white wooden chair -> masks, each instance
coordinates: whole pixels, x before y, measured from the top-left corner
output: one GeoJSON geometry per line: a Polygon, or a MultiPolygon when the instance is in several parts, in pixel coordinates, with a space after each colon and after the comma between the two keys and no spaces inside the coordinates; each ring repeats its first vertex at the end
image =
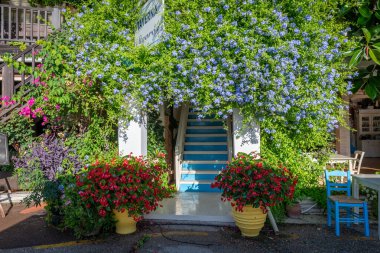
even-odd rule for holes
{"type": "Polygon", "coordinates": [[[355,150],[354,155],[355,160],[353,162],[353,166],[352,170],[353,168],[352,174],[360,174],[361,165],[365,154],[365,152],[361,151],[356,151],[355,150]]]}

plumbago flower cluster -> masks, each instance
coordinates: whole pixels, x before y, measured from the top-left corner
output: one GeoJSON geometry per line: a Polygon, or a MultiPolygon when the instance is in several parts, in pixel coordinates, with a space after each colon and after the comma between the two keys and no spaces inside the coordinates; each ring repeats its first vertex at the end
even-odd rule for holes
{"type": "MultiPolygon", "coordinates": [[[[212,113],[226,119],[234,107],[240,108],[246,121],[258,121],[269,140],[276,139],[278,145],[282,145],[278,139],[287,134],[296,142],[304,142],[304,136],[310,136],[313,140],[306,144],[312,147],[330,132],[339,125],[344,107],[341,97],[350,88],[345,80],[348,75],[342,52],[350,45],[346,37],[347,30],[335,20],[325,7],[325,1],[304,2],[298,1],[212,1],[207,4],[196,1],[185,4],[181,1],[168,3],[168,13],[166,19],[168,23],[165,41],[157,50],[158,58],[165,56],[165,69],[159,61],[152,63],[153,70],[148,70],[144,76],[148,80],[142,87],[152,87],[161,81],[171,84],[167,87],[171,93],[175,107],[186,101],[190,101],[192,105],[206,114],[212,113]]],[[[144,96],[145,104],[153,103],[154,97],[144,96]]]]}
{"type": "Polygon", "coordinates": [[[343,52],[353,44],[346,39],[347,28],[334,15],[338,2],[291,0],[278,1],[250,0],[186,1],[182,0],[165,2],[165,32],[162,42],[148,48],[134,45],[134,33],[139,16],[139,1],[94,1],[72,14],[68,13],[63,30],[44,43],[40,54],[45,60],[38,70],[39,82],[28,95],[36,99],[32,109],[41,108],[47,120],[64,126],[67,131],[75,132],[75,141],[80,140],[84,147],[92,145],[92,152],[98,152],[116,141],[115,129],[120,119],[136,116],[133,112],[156,110],[164,103],[178,107],[184,102],[189,102],[191,106],[202,111],[202,115],[213,114],[225,119],[231,114],[233,108],[239,108],[246,122],[258,121],[262,130],[263,149],[275,147],[279,152],[290,145],[297,149],[309,150],[317,146],[327,146],[331,132],[343,119],[344,102],[341,97],[351,88],[345,80],[349,74],[346,68],[343,52]]]}

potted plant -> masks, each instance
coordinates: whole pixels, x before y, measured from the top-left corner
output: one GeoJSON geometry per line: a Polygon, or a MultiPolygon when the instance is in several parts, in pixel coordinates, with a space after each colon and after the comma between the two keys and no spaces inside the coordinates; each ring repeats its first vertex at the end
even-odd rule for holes
{"type": "Polygon", "coordinates": [[[300,218],[301,214],[302,214],[301,203],[305,196],[303,196],[301,192],[297,189],[296,189],[294,193],[292,198],[290,200],[289,198],[285,200],[285,211],[286,215],[290,218],[294,218],[296,219],[300,218]]]}
{"type": "Polygon", "coordinates": [[[163,153],[154,159],[145,159],[141,157],[130,156],[125,158],[115,158],[109,163],[98,162],[88,167],[76,177],[76,186],[82,202],[88,209],[96,210],[100,222],[112,220],[112,216],[116,221],[116,232],[120,234],[128,234],[136,231],[136,222],[142,219],[142,215],[155,210],[159,205],[159,201],[172,196],[175,188],[167,184],[168,173],[166,164],[163,153]]]}
{"type": "Polygon", "coordinates": [[[232,210],[232,214],[237,225],[240,229],[243,236],[253,237],[258,235],[264,224],[266,217],[267,207],[273,206],[293,197],[294,192],[297,181],[295,177],[284,166],[272,166],[263,159],[258,159],[258,155],[254,153],[249,154],[239,153],[215,179],[217,181],[212,184],[212,187],[216,187],[222,190],[222,201],[231,201],[232,210]]]}
{"type": "Polygon", "coordinates": [[[286,206],[285,207],[286,211],[286,215],[290,218],[300,218],[301,214],[301,205],[299,200],[295,198],[294,199],[286,202],[286,206]]]}

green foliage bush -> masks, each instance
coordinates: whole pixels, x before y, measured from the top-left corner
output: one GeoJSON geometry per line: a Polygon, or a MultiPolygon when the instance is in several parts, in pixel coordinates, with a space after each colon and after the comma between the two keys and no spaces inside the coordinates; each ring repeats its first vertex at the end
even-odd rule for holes
{"type": "Polygon", "coordinates": [[[62,222],[60,225],[61,229],[69,229],[73,231],[74,235],[78,238],[97,235],[100,233],[104,234],[114,230],[115,220],[112,215],[108,215],[104,217],[99,217],[98,210],[95,208],[88,208],[83,201],[79,193],[79,189],[76,184],[76,178],[72,176],[65,176],[62,180],[64,187],[64,196],[61,204],[62,216],[62,222]]]}
{"type": "Polygon", "coordinates": [[[359,42],[356,48],[348,53],[351,57],[349,65],[353,66],[357,66],[359,70],[359,75],[354,78],[352,92],[356,93],[360,89],[364,90],[368,97],[374,100],[379,98],[380,92],[378,81],[378,72],[380,69],[380,1],[376,0],[372,1],[368,0],[352,0],[344,3],[340,8],[340,12],[343,17],[348,20],[352,20],[356,23],[351,23],[352,30],[350,33],[354,40],[359,42]]]}
{"type": "Polygon", "coordinates": [[[164,127],[161,125],[163,124],[159,118],[159,113],[157,112],[152,112],[148,114],[148,122],[147,126],[148,138],[148,155],[153,156],[160,152],[161,153],[166,153],[165,145],[164,132],[164,127]]]}
{"type": "Polygon", "coordinates": [[[347,80],[353,72],[349,68],[343,52],[352,49],[355,44],[347,38],[347,23],[341,22],[337,14],[340,1],[327,1],[285,0],[281,1],[251,0],[189,1],[185,0],[167,1],[164,10],[165,30],[161,43],[148,47],[135,45],[134,31],[139,17],[139,1],[106,1],[92,1],[75,13],[66,12],[66,22],[61,31],[40,44],[44,46],[39,55],[45,61],[34,72],[37,81],[24,89],[30,91],[26,100],[19,93],[18,100],[26,102],[34,99],[29,111],[25,110],[25,117],[38,113],[51,125],[58,126],[63,135],[67,137],[67,144],[76,147],[82,158],[87,155],[91,161],[106,153],[116,152],[117,144],[116,130],[122,119],[130,120],[138,117],[140,112],[147,113],[158,110],[159,106],[165,103],[176,108],[184,102],[201,111],[203,116],[212,114],[225,120],[234,108],[239,108],[246,124],[257,122],[261,128],[262,156],[276,164],[282,163],[299,177],[299,187],[296,193],[302,195],[310,189],[318,186],[324,160],[314,163],[303,153],[329,149],[333,137],[332,133],[339,124],[344,125],[344,110],[346,105],[342,98],[351,87],[347,80]]]}
{"type": "MultiPolygon", "coordinates": [[[[8,136],[8,141],[9,147],[10,157],[17,156],[19,151],[25,149],[32,142],[35,135],[35,131],[33,129],[34,125],[32,121],[25,118],[19,117],[15,114],[6,122],[0,122],[0,131],[8,136]]],[[[0,171],[13,171],[13,164],[7,166],[0,166],[0,171]]]]}

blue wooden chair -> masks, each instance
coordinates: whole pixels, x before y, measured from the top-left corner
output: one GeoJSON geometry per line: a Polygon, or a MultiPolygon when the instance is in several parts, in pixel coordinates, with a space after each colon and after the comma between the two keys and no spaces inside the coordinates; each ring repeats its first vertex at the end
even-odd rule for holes
{"type": "Polygon", "coordinates": [[[350,171],[329,171],[325,170],[325,175],[327,194],[327,225],[331,228],[331,219],[333,215],[335,218],[335,231],[337,236],[340,236],[340,223],[347,223],[348,228],[352,223],[364,223],[365,235],[367,237],[369,237],[369,226],[368,213],[367,202],[362,200],[356,199],[351,196],[351,178],[350,171]],[[363,209],[362,215],[354,213],[352,209],[357,207],[363,209]],[[335,177],[340,179],[345,177],[348,179],[344,183],[343,180],[338,180],[332,181],[330,177],[335,177]],[[346,212],[346,217],[340,217],[340,210],[345,208],[346,212]],[[345,192],[345,195],[333,195],[332,192],[345,192]]]}

